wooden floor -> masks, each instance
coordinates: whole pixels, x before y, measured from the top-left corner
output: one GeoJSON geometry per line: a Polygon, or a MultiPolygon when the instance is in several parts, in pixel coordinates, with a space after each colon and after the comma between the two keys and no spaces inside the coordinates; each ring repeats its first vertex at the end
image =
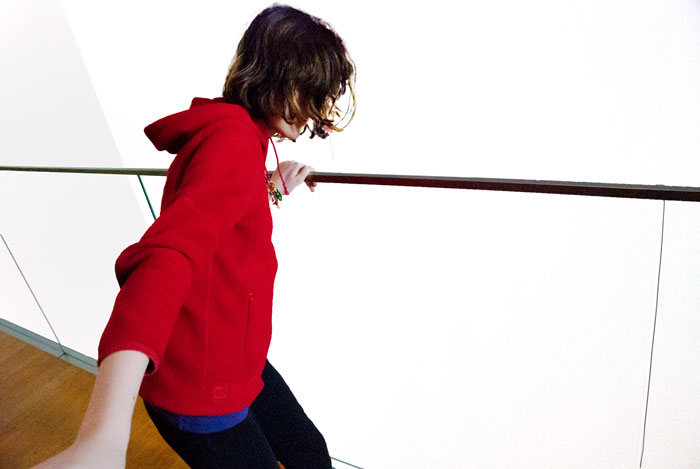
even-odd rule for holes
{"type": "MultiPolygon", "coordinates": [[[[95,376],[7,334],[0,332],[0,469],[18,469],[29,468],[68,447],[73,441],[88,403],[95,376]]],[[[127,454],[127,468],[184,468],[188,467],[162,439],[147,415],[140,397],[135,408],[130,442],[127,454]]]]}

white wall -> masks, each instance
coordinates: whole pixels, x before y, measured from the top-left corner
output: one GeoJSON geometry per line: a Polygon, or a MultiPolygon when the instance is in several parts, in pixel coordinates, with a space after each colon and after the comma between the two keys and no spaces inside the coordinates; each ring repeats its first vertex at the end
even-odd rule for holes
{"type": "MultiPolygon", "coordinates": [[[[3,257],[3,280],[0,304],[2,317],[44,336],[51,337],[38,314],[36,302],[42,307],[62,343],[88,356],[95,356],[100,333],[107,321],[118,287],[114,274],[114,263],[119,252],[139,238],[147,226],[149,213],[135,177],[34,173],[0,172],[0,230],[36,296],[36,301],[29,300],[26,286],[22,287],[15,268],[3,257]]],[[[4,105],[0,114],[1,165],[68,166],[123,166],[106,120],[61,7],[56,0],[39,0],[30,2],[13,1],[0,3],[0,101],[4,105]]]]}
{"type": "MultiPolygon", "coordinates": [[[[638,468],[656,295],[662,202],[507,193],[321,185],[314,195],[299,189],[275,214],[275,243],[280,260],[271,357],[327,438],[333,456],[364,467],[525,467],[638,468]]],[[[317,170],[571,180],[699,186],[700,61],[695,51],[700,38],[700,7],[691,0],[640,3],[627,0],[564,3],[541,0],[531,2],[432,4],[300,2],[294,4],[330,21],[345,39],[358,65],[358,115],[347,131],[330,139],[279,144],[280,158],[310,162],[317,170]]],[[[267,2],[100,1],[12,0],[0,4],[1,165],[167,167],[173,156],[156,152],[142,134],[144,125],[187,106],[192,97],[218,95],[231,57],[245,26],[267,2]]],[[[117,291],[112,267],[119,251],[139,238],[150,219],[139,184],[134,177],[0,173],[0,228],[63,344],[92,357],[117,291]]],[[[696,445],[698,379],[688,371],[699,352],[691,343],[700,330],[691,317],[700,304],[691,282],[699,260],[693,253],[695,204],[668,204],[669,253],[664,255],[655,364],[644,467],[700,465],[696,445]]],[[[48,332],[6,256],[0,258],[0,316],[44,335],[48,332]]],[[[149,192],[158,212],[163,179],[148,178],[149,192]]]]}
{"type": "MultiPolygon", "coordinates": [[[[700,163],[696,157],[700,146],[700,60],[696,50],[700,39],[700,9],[695,0],[640,2],[633,0],[457,2],[439,0],[428,3],[391,1],[354,3],[302,0],[291,3],[329,21],[345,40],[358,66],[358,114],[347,133],[332,137],[334,160],[331,156],[331,141],[286,144],[281,157],[309,161],[319,170],[334,171],[472,176],[700,186],[700,163]]],[[[131,166],[160,166],[168,158],[155,153],[142,135],[143,126],[164,115],[185,108],[193,96],[219,96],[231,58],[245,26],[271,0],[211,0],[199,2],[163,0],[106,2],[62,0],[63,5],[124,162],[131,166]]]]}

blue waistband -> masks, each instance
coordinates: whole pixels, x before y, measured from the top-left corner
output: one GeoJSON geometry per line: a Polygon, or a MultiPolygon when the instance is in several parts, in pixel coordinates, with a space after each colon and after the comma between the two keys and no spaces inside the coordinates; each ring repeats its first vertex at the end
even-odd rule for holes
{"type": "Polygon", "coordinates": [[[192,416],[176,414],[159,408],[146,403],[145,405],[153,412],[167,422],[184,431],[203,434],[221,431],[234,427],[241,422],[248,416],[248,407],[240,411],[228,414],[212,416],[192,416]]]}

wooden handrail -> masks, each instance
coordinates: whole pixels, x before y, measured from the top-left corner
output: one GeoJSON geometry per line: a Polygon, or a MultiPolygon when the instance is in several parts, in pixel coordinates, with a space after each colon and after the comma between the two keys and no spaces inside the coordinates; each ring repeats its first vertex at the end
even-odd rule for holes
{"type": "MultiPolygon", "coordinates": [[[[642,185],[557,181],[508,179],[424,176],[335,173],[313,172],[309,177],[319,183],[403,186],[433,188],[461,189],[558,194],[589,196],[700,202],[700,188],[658,185],[642,185]]],[[[5,166],[0,166],[0,171],[11,171],[122,175],[165,176],[168,169],[136,168],[107,168],[61,167],[5,166]]]]}

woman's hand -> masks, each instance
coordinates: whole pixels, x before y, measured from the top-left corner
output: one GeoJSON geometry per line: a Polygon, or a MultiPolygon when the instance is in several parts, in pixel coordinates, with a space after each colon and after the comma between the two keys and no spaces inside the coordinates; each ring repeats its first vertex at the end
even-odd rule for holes
{"type": "Polygon", "coordinates": [[[316,170],[311,167],[295,161],[284,161],[279,164],[279,169],[274,172],[272,176],[272,181],[284,196],[284,187],[286,185],[287,190],[290,194],[293,189],[303,182],[305,182],[311,191],[314,192],[316,184],[309,175],[311,173],[316,170]],[[282,178],[284,179],[284,185],[282,183],[282,178]],[[280,178],[280,172],[282,177],[280,178]]]}
{"type": "Polygon", "coordinates": [[[121,469],[125,467],[126,455],[129,440],[134,407],[143,377],[149,363],[149,357],[144,353],[133,350],[121,350],[108,355],[100,364],[88,407],[84,416],[75,441],[68,449],[37,466],[38,469],[70,468],[77,469],[88,468],[121,469]]]}
{"type": "Polygon", "coordinates": [[[86,442],[88,443],[75,442],[72,446],[57,455],[33,468],[34,469],[62,469],[66,468],[77,469],[91,469],[99,467],[105,469],[123,469],[125,466],[125,452],[114,448],[108,443],[102,445],[98,442],[86,442]]]}

